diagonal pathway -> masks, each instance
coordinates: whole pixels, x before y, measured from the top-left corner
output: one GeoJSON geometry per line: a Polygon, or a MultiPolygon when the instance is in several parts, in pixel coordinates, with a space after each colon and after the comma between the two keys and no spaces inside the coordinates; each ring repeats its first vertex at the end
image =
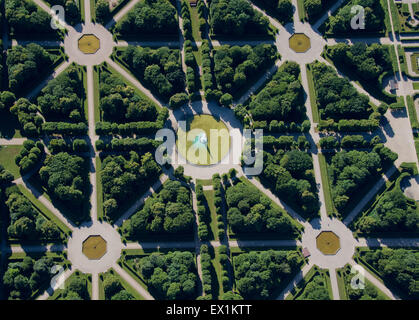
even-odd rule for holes
{"type": "Polygon", "coordinates": [[[56,78],[65,70],[70,66],[72,62],[70,61],[64,61],[59,67],[54,70],[52,74],[47,77],[47,78],[40,82],[40,84],[33,89],[27,96],[27,99],[31,100],[35,98],[41,91],[51,80],[56,78]]]}
{"type": "Polygon", "coordinates": [[[128,219],[143,205],[145,201],[157,191],[168,178],[168,176],[164,174],[150,187],[148,191],[144,193],[142,197],[135,202],[125,213],[121,215],[121,216],[115,223],[116,227],[121,227],[124,221],[128,219]]]}
{"type": "Polygon", "coordinates": [[[362,212],[362,210],[377,193],[394,173],[398,170],[397,169],[394,165],[384,174],[384,176],[379,179],[376,183],[362,199],[355,207],[345,218],[342,222],[347,226],[349,226],[351,222],[355,219],[358,214],[362,212]]]}
{"type": "Polygon", "coordinates": [[[162,107],[166,105],[157,98],[147,89],[133,76],[129,73],[117,63],[112,60],[109,58],[105,60],[110,66],[118,72],[125,78],[133,85],[143,92],[146,96],[159,106],[162,107]]]}
{"type": "Polygon", "coordinates": [[[283,290],[276,299],[277,300],[285,300],[287,297],[298,283],[300,283],[309,271],[313,266],[312,264],[305,264],[301,270],[292,280],[283,290]]]}
{"type": "MultiPolygon", "coordinates": [[[[399,300],[399,298],[395,295],[384,285],[382,281],[379,280],[366,269],[364,268],[364,275],[367,280],[368,280],[385,294],[390,298],[393,300],[399,300]]],[[[351,260],[350,263],[353,266],[358,265],[354,260],[351,260]]]]}
{"type": "Polygon", "coordinates": [[[108,29],[112,28],[115,24],[123,18],[136,4],[140,2],[140,0],[131,0],[131,2],[130,2],[115,15],[112,20],[108,22],[105,26],[108,29]]]}
{"type": "MultiPolygon", "coordinates": [[[[50,285],[42,295],[38,296],[36,300],[46,300],[51,296],[52,296],[54,292],[57,288],[57,286],[53,287],[50,285]]],[[[61,280],[57,281],[57,285],[64,282],[72,275],[73,271],[71,268],[69,269],[67,269],[61,274],[60,279],[61,280]]]]}
{"type": "Polygon", "coordinates": [[[76,227],[77,228],[75,224],[65,217],[52,203],[33,186],[32,185],[28,180],[23,180],[23,179],[18,181],[18,183],[25,187],[27,189],[49,210],[63,223],[72,231],[74,231],[76,227]]]}
{"type": "Polygon", "coordinates": [[[154,299],[151,294],[138,283],[135,279],[116,263],[113,265],[113,269],[135,290],[139,293],[147,300],[154,300],[154,299]]]}

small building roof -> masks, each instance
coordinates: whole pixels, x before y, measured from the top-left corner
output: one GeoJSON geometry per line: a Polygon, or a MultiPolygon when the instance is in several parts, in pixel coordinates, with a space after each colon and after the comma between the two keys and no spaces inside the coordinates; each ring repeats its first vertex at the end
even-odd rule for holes
{"type": "Polygon", "coordinates": [[[302,250],[302,251],[304,258],[306,258],[310,256],[311,255],[309,251],[305,246],[302,250]]]}

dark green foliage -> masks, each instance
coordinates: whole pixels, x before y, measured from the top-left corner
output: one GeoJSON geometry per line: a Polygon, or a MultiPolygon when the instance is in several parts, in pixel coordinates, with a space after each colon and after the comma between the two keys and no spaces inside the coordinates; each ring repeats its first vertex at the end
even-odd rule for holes
{"type": "Polygon", "coordinates": [[[55,197],[71,207],[80,207],[87,198],[87,176],[85,160],[81,157],[68,154],[69,153],[61,152],[55,155],[47,155],[44,165],[39,172],[40,177],[43,183],[50,193],[55,197]]]}
{"type": "Polygon", "coordinates": [[[65,288],[65,289],[60,300],[88,300],[90,299],[88,291],[88,286],[86,277],[77,275],[78,276],[73,277],[65,288]]]}
{"type": "Polygon", "coordinates": [[[105,24],[107,19],[111,16],[110,15],[109,1],[105,0],[97,0],[96,3],[95,11],[96,15],[96,19],[98,23],[105,24]]]}
{"type": "Polygon", "coordinates": [[[254,47],[247,45],[241,47],[239,46],[234,46],[224,45],[214,51],[214,71],[218,89],[225,93],[233,94],[244,87],[249,79],[260,73],[263,69],[275,61],[277,54],[275,46],[268,44],[261,44],[254,47]]]}
{"type": "Polygon", "coordinates": [[[213,0],[210,4],[210,25],[213,33],[217,35],[230,35],[241,36],[249,34],[268,34],[269,20],[253,8],[247,0],[213,0]]]}
{"type": "Polygon", "coordinates": [[[16,262],[9,262],[7,269],[3,277],[3,283],[6,291],[6,295],[12,300],[25,300],[30,299],[32,294],[42,285],[45,285],[52,278],[53,274],[50,273],[52,266],[56,264],[51,257],[43,257],[38,260],[34,260],[27,255],[22,261],[16,262]]]}
{"type": "Polygon", "coordinates": [[[142,258],[134,267],[140,271],[146,281],[149,289],[154,296],[159,299],[166,299],[170,300],[181,299],[192,299],[196,297],[197,273],[194,255],[190,252],[173,251],[166,254],[154,253],[147,257],[142,258]]]}
{"type": "Polygon", "coordinates": [[[369,152],[353,150],[349,151],[341,151],[335,154],[332,158],[329,167],[329,177],[332,187],[332,195],[335,206],[339,211],[344,209],[348,203],[349,199],[364,185],[379,174],[385,164],[386,166],[385,155],[388,152],[392,152],[386,147],[382,147],[381,149],[377,149],[378,153],[374,151],[369,152]]]}
{"type": "Polygon", "coordinates": [[[229,292],[225,292],[221,297],[220,300],[243,300],[243,297],[239,294],[232,291],[227,291],[229,292]]]}
{"type": "Polygon", "coordinates": [[[151,153],[147,153],[141,156],[132,150],[128,159],[121,155],[117,156],[109,156],[103,160],[102,167],[101,176],[104,195],[104,209],[107,216],[113,218],[115,213],[118,208],[135,195],[140,194],[139,190],[143,190],[151,184],[157,178],[161,171],[160,168],[154,160],[151,153]]]}
{"type": "Polygon", "coordinates": [[[320,275],[315,275],[306,285],[303,292],[300,296],[298,296],[297,300],[330,300],[329,293],[327,289],[325,276],[320,275]]]}
{"type": "Polygon", "coordinates": [[[83,87],[83,82],[80,69],[75,66],[70,66],[65,72],[49,82],[45,88],[43,88],[37,99],[38,104],[44,116],[51,119],[60,121],[64,120],[76,123],[84,121],[84,113],[81,98],[85,95],[83,87]]]}
{"type": "Polygon", "coordinates": [[[1,194],[1,187],[5,185],[7,185],[11,182],[12,182],[14,178],[13,174],[8,171],[4,169],[3,165],[0,164],[0,196],[1,194]]]}
{"type": "Polygon", "coordinates": [[[100,108],[103,112],[103,118],[105,121],[116,122],[137,122],[141,121],[156,122],[158,115],[158,111],[156,106],[148,100],[138,95],[133,87],[127,85],[117,76],[103,70],[100,74],[100,108]]]}
{"type": "Polygon", "coordinates": [[[310,153],[306,153],[309,147],[309,143],[306,139],[302,138],[297,141],[291,136],[282,136],[278,138],[268,136],[264,138],[264,169],[262,175],[266,180],[272,190],[273,190],[286,202],[296,205],[306,214],[310,216],[317,214],[319,207],[318,194],[313,169],[313,161],[310,153]]]}
{"type": "Polygon", "coordinates": [[[44,48],[39,45],[34,43],[31,43],[26,46],[15,46],[8,50],[6,63],[8,68],[9,82],[10,90],[17,95],[22,95],[22,90],[27,88],[32,82],[39,80],[39,76],[46,73],[50,70],[55,57],[48,53],[44,48]]]}
{"type": "Polygon", "coordinates": [[[36,33],[39,34],[54,34],[56,31],[52,29],[50,24],[51,20],[51,16],[46,12],[40,8],[33,2],[30,0],[5,0],[5,11],[6,17],[11,28],[12,33],[20,35],[24,35],[36,33]]]}
{"type": "Polygon", "coordinates": [[[118,32],[124,35],[132,35],[144,34],[148,35],[153,34],[159,35],[164,34],[177,34],[179,29],[176,14],[176,10],[168,0],[146,0],[137,4],[133,9],[129,11],[125,18],[116,24],[115,29],[118,32]]]}
{"type": "Polygon", "coordinates": [[[244,253],[239,255],[234,258],[235,273],[237,290],[244,299],[269,299],[271,295],[280,284],[285,277],[290,277],[292,273],[296,270],[302,261],[302,258],[297,251],[281,251],[267,250],[269,251],[258,252],[252,251],[248,253],[244,253]]]}
{"type": "Polygon", "coordinates": [[[235,233],[264,232],[272,232],[287,235],[295,235],[299,232],[290,218],[280,209],[272,204],[271,200],[264,195],[256,188],[240,181],[239,183],[226,189],[226,199],[229,209],[227,213],[228,221],[230,226],[235,233]]]}
{"type": "Polygon", "coordinates": [[[44,145],[39,140],[36,144],[33,140],[26,140],[23,145],[23,148],[17,156],[16,155],[15,162],[19,168],[21,173],[24,174],[28,173],[36,168],[41,162],[44,155],[44,145]]]}
{"type": "Polygon", "coordinates": [[[363,257],[367,263],[377,270],[386,283],[389,283],[394,285],[410,299],[418,300],[419,296],[419,288],[418,284],[419,280],[419,275],[417,271],[419,263],[419,252],[405,249],[397,249],[383,248],[373,251],[371,250],[367,251],[363,257]]]}
{"type": "Polygon", "coordinates": [[[287,122],[294,121],[299,123],[306,118],[302,86],[299,80],[300,70],[299,65],[294,62],[287,62],[273,77],[271,81],[267,84],[265,88],[259,92],[249,104],[249,110],[254,120],[282,120],[287,122]]]}
{"type": "Polygon", "coordinates": [[[365,233],[376,232],[384,232],[388,231],[392,232],[417,232],[419,229],[419,214],[417,210],[416,204],[409,203],[408,200],[399,187],[395,187],[395,188],[387,192],[383,195],[370,213],[362,218],[360,220],[357,225],[361,232],[365,233]]]}
{"type": "Polygon", "coordinates": [[[293,20],[293,13],[294,9],[292,4],[290,0],[260,0],[263,4],[265,6],[270,10],[272,10],[276,18],[284,25],[293,20]]]}
{"type": "Polygon", "coordinates": [[[64,7],[65,11],[65,19],[66,23],[73,25],[75,25],[81,22],[81,18],[80,11],[78,5],[79,1],[77,0],[46,0],[46,2],[50,4],[52,6],[56,5],[60,5],[64,7]]]}
{"type": "Polygon", "coordinates": [[[332,3],[336,1],[337,0],[304,0],[304,8],[309,21],[314,22],[324,11],[324,9],[332,3]]]}
{"type": "Polygon", "coordinates": [[[339,9],[336,14],[330,17],[328,21],[326,21],[326,27],[327,33],[339,34],[345,34],[354,32],[351,26],[351,19],[355,15],[351,13],[351,8],[355,5],[359,5],[364,7],[365,13],[365,29],[357,29],[356,32],[361,33],[385,32],[385,26],[384,22],[385,16],[385,12],[381,4],[380,0],[351,0],[344,6],[339,9]]]}
{"type": "Polygon", "coordinates": [[[41,126],[44,120],[42,118],[39,114],[37,114],[38,110],[36,105],[32,104],[27,98],[21,98],[10,108],[10,112],[17,117],[19,122],[23,129],[23,134],[29,137],[39,137],[41,130],[41,126]]]}
{"type": "Polygon", "coordinates": [[[372,44],[368,46],[365,43],[359,42],[352,45],[348,45],[344,43],[340,43],[330,47],[328,52],[333,60],[339,64],[343,64],[358,76],[361,81],[367,82],[372,80],[377,81],[379,77],[383,72],[392,70],[392,65],[389,53],[388,48],[377,43],[372,44]]]}
{"type": "MultiPolygon", "coordinates": [[[[12,107],[15,102],[16,98],[14,94],[12,92],[6,91],[2,91],[0,94],[0,111],[3,110],[8,110],[12,107]]],[[[1,74],[2,66],[1,64],[0,69],[0,76],[1,74]]],[[[0,82],[1,84],[1,80],[0,82]]]]}
{"type": "Polygon", "coordinates": [[[186,104],[189,100],[188,95],[185,93],[177,93],[170,98],[169,103],[170,108],[175,109],[176,109],[186,104]]]}
{"type": "Polygon", "coordinates": [[[168,100],[173,94],[183,92],[185,87],[185,76],[182,69],[179,50],[170,49],[167,47],[163,47],[155,49],[130,46],[125,50],[123,51],[122,58],[132,69],[151,89],[168,100]]]}
{"type": "Polygon", "coordinates": [[[320,113],[322,119],[332,119],[336,120],[345,119],[365,119],[371,114],[372,110],[367,96],[359,94],[355,88],[350,84],[349,79],[338,77],[334,69],[320,62],[316,62],[310,65],[312,70],[316,92],[318,105],[320,113]]]}
{"type": "Polygon", "coordinates": [[[9,237],[24,240],[46,239],[50,241],[60,239],[60,231],[55,223],[43,217],[27,198],[19,192],[14,192],[9,195],[6,204],[9,210],[10,218],[10,224],[7,230],[9,237]]]}
{"type": "Polygon", "coordinates": [[[164,183],[163,187],[159,193],[154,193],[152,197],[147,200],[143,208],[135,214],[132,217],[124,226],[126,232],[129,237],[140,237],[146,234],[160,234],[164,233],[175,234],[182,234],[191,233],[195,220],[191,204],[191,198],[190,191],[178,181],[169,180],[164,183]]]}

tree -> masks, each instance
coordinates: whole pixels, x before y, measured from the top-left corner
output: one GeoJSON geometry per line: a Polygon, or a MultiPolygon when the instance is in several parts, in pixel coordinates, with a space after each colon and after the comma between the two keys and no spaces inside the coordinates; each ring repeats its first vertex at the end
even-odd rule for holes
{"type": "Polygon", "coordinates": [[[105,294],[108,299],[113,297],[116,294],[121,291],[123,287],[122,286],[118,278],[119,277],[117,277],[113,275],[107,275],[104,280],[103,282],[103,286],[105,294]]]}
{"type": "Polygon", "coordinates": [[[106,0],[100,0],[96,1],[96,9],[95,7],[96,13],[96,18],[99,23],[104,24],[109,16],[110,14],[109,2],[106,0]]]}

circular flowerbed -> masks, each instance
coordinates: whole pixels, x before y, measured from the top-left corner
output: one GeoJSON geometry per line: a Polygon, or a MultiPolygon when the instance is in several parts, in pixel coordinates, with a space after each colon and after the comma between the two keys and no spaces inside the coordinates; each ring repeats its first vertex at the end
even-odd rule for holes
{"type": "Polygon", "coordinates": [[[228,155],[230,147],[230,141],[229,130],[223,121],[210,115],[198,115],[188,118],[183,125],[179,122],[179,128],[177,134],[177,148],[180,155],[190,163],[200,165],[210,165],[218,163],[228,155]]]}

